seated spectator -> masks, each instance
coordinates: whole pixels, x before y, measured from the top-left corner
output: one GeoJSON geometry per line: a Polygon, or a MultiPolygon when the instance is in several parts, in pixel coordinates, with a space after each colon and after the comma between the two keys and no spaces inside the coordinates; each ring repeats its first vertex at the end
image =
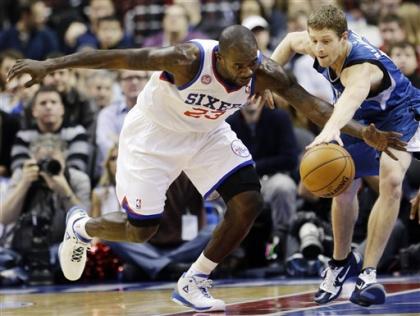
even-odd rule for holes
{"type": "Polygon", "coordinates": [[[19,129],[19,124],[18,120],[0,109],[0,177],[7,177],[10,173],[10,161],[11,157],[10,156],[12,145],[14,141],[16,134],[19,129]]]}
{"type": "MultiPolygon", "coordinates": [[[[286,112],[280,109],[272,110],[260,105],[256,102],[251,102],[246,107],[230,116],[227,120],[238,137],[248,148],[255,162],[256,171],[260,177],[262,186],[261,191],[264,200],[271,208],[273,225],[272,229],[273,235],[279,238],[284,247],[284,236],[287,231],[288,225],[290,219],[296,211],[296,199],[297,187],[295,183],[289,175],[294,171],[297,165],[298,153],[297,144],[293,130],[291,120],[286,112]]],[[[278,254],[283,256],[283,253],[278,254]]]]}
{"type": "Polygon", "coordinates": [[[13,228],[9,230],[4,246],[14,251],[22,257],[21,267],[28,276],[29,283],[36,284],[51,283],[54,277],[52,273],[59,271],[59,264],[57,258],[57,250],[65,230],[65,218],[67,210],[72,206],[81,204],[89,209],[90,182],[86,174],[66,165],[65,159],[66,153],[65,144],[58,135],[44,134],[30,143],[29,156],[24,162],[22,168],[16,169],[13,173],[9,188],[5,198],[0,200],[0,223],[4,225],[14,224],[13,228]],[[50,257],[50,252],[54,254],[50,257]]]}
{"type": "Polygon", "coordinates": [[[188,41],[192,39],[200,38],[202,39],[208,37],[202,33],[190,31],[189,26],[189,16],[187,11],[184,6],[178,4],[174,4],[167,7],[164,14],[163,21],[163,30],[157,34],[152,36],[145,39],[143,45],[144,47],[157,46],[169,46],[188,41]]]}
{"type": "Polygon", "coordinates": [[[415,87],[420,88],[420,77],[417,72],[418,66],[418,62],[415,47],[407,42],[403,42],[394,44],[390,48],[389,55],[393,61],[402,72],[411,82],[415,87]]]}
{"type": "Polygon", "coordinates": [[[44,25],[40,26],[37,22],[40,23],[36,19],[37,15],[36,11],[38,5],[39,1],[24,3],[19,10],[20,16],[15,26],[0,32],[0,51],[7,49],[14,49],[19,51],[27,58],[39,60],[42,60],[46,58],[49,53],[58,51],[59,47],[57,36],[53,31],[44,25]]]}
{"type": "Polygon", "coordinates": [[[36,128],[18,131],[15,142],[12,148],[11,159],[11,167],[12,171],[22,167],[25,160],[29,159],[30,155],[29,148],[30,143],[40,137],[42,134],[51,133],[58,135],[67,145],[68,149],[67,151],[66,162],[68,166],[86,172],[89,150],[89,146],[87,140],[87,135],[85,130],[81,125],[70,126],[64,125],[63,121],[64,115],[64,107],[59,92],[53,87],[43,86],[35,93],[32,104],[32,115],[36,123],[36,128]]]}
{"type": "Polygon", "coordinates": [[[392,44],[404,41],[406,40],[406,33],[403,27],[403,21],[398,15],[394,14],[390,14],[381,17],[378,24],[379,29],[381,37],[383,42],[380,48],[383,52],[389,53],[389,49],[392,44]]]}
{"type": "Polygon", "coordinates": [[[119,74],[119,81],[124,98],[124,99],[114,103],[102,110],[98,115],[96,131],[96,144],[98,149],[96,163],[96,176],[101,174],[102,165],[107,153],[111,147],[113,143],[117,142],[118,140],[124,119],[129,110],[136,104],[138,95],[143,89],[146,84],[149,77],[147,72],[143,71],[121,70],[119,74]]]}
{"type": "Polygon", "coordinates": [[[271,56],[272,52],[269,47],[270,41],[270,34],[268,22],[264,18],[260,16],[249,16],[243,20],[241,24],[251,30],[256,38],[259,50],[266,56],[271,56]]]}
{"type": "Polygon", "coordinates": [[[17,59],[23,58],[23,55],[18,51],[9,49],[1,52],[0,55],[0,109],[8,113],[10,113],[13,108],[17,102],[16,91],[18,87],[18,80],[16,79],[6,83],[7,74],[17,59]]]}
{"type": "Polygon", "coordinates": [[[89,48],[94,49],[115,49],[130,48],[134,46],[132,38],[124,32],[120,21],[114,16],[100,17],[96,23],[96,27],[93,33],[88,32],[82,35],[77,39],[76,43],[76,47],[78,51],[89,48]]]}
{"type": "MultiPolygon", "coordinates": [[[[181,271],[177,271],[177,263],[191,263],[202,251],[210,239],[212,228],[205,225],[205,215],[202,197],[183,172],[172,184],[168,190],[164,211],[159,230],[151,240],[144,244],[133,243],[107,242],[115,253],[126,261],[126,271],[125,278],[133,280],[133,276],[128,275],[129,271],[128,267],[140,269],[144,275],[151,279],[160,278],[178,278],[181,271]],[[174,275],[170,275],[173,268],[174,275]]],[[[115,144],[109,152],[105,162],[104,172],[98,186],[94,190],[92,196],[92,216],[98,216],[121,209],[115,191],[115,183],[116,161],[118,154],[118,149],[115,144]]]]}
{"type": "MultiPolygon", "coordinates": [[[[87,98],[78,91],[75,84],[75,80],[73,70],[67,69],[61,69],[56,71],[48,73],[42,80],[43,85],[55,87],[60,93],[65,109],[64,120],[64,124],[71,125],[82,125],[85,129],[89,130],[94,122],[95,113],[95,109],[91,108],[87,98]]],[[[61,56],[61,54],[51,54],[47,57],[52,58],[61,56]]]]}
{"type": "Polygon", "coordinates": [[[89,5],[85,8],[89,21],[87,25],[79,20],[74,20],[69,24],[64,36],[64,39],[66,47],[65,50],[69,53],[86,48],[91,48],[92,42],[94,42],[96,37],[94,36],[97,32],[98,20],[101,18],[114,15],[115,13],[115,9],[114,4],[112,0],[89,0],[89,5]],[[85,47],[84,44],[88,44],[85,47]]]}
{"type": "Polygon", "coordinates": [[[416,52],[420,57],[420,8],[418,4],[412,3],[403,3],[398,10],[398,16],[400,16],[403,22],[406,35],[406,40],[416,48],[416,52]]]}

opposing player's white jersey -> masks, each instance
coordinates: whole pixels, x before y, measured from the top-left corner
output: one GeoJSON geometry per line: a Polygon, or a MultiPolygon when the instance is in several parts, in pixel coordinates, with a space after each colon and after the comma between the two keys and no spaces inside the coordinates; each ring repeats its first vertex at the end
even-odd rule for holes
{"type": "MultiPolygon", "coordinates": [[[[240,108],[253,93],[255,82],[255,75],[247,85],[241,87],[233,86],[222,79],[216,70],[216,60],[215,53],[218,49],[218,42],[213,40],[195,40],[191,41],[200,48],[200,68],[192,80],[182,86],[176,86],[170,73],[164,72],[155,72],[139,96],[136,107],[145,114],[148,118],[169,129],[182,132],[207,132],[217,127],[230,115],[240,108]]],[[[258,51],[259,61],[262,55],[258,51]]]]}

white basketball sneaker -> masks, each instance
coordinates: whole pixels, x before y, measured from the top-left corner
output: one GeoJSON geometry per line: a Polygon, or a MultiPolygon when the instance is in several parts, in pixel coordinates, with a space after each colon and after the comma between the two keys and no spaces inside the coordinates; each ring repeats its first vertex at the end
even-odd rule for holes
{"type": "Polygon", "coordinates": [[[76,205],[67,212],[66,221],[66,228],[63,241],[60,245],[58,253],[61,268],[64,275],[68,280],[73,281],[78,280],[81,276],[85,267],[87,256],[87,251],[91,240],[85,239],[75,232],[73,227],[74,223],[88,216],[85,210],[76,205]]]}
{"type": "Polygon", "coordinates": [[[175,289],[172,295],[172,300],[177,303],[184,306],[191,308],[197,312],[214,311],[224,311],[226,308],[224,301],[218,299],[214,299],[209,292],[208,289],[212,287],[212,281],[208,279],[206,275],[200,275],[186,276],[185,272],[178,281],[175,289]]]}

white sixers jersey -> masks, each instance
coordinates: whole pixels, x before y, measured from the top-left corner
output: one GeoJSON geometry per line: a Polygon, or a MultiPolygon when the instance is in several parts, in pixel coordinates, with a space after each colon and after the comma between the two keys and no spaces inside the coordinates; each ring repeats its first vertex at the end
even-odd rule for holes
{"type": "MultiPolygon", "coordinates": [[[[253,93],[255,82],[255,74],[246,86],[239,87],[230,85],[221,78],[216,71],[216,58],[214,53],[218,48],[218,42],[213,40],[195,40],[190,41],[200,48],[200,66],[198,72],[191,81],[181,86],[175,86],[172,75],[166,72],[155,72],[139,96],[136,108],[144,113],[147,118],[151,119],[160,125],[172,130],[182,132],[207,132],[217,127],[230,115],[240,108],[253,93]]],[[[262,55],[258,51],[259,61],[262,55]]]]}

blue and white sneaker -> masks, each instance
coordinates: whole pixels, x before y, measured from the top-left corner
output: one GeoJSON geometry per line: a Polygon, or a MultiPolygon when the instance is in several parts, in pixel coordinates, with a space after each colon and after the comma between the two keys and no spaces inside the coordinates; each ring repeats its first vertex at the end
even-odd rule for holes
{"type": "Polygon", "coordinates": [[[347,264],[341,267],[334,266],[331,261],[328,263],[328,267],[322,272],[321,276],[323,280],[317,292],[314,297],[314,301],[319,304],[325,304],[330,302],[337,298],[340,294],[342,290],[342,287],[345,281],[350,278],[358,275],[362,267],[362,260],[360,255],[355,252],[351,252],[350,257],[347,264]]]}
{"type": "Polygon", "coordinates": [[[63,273],[66,278],[71,281],[78,280],[81,276],[85,267],[87,256],[87,251],[90,245],[90,240],[84,238],[75,232],[73,227],[76,222],[88,216],[85,210],[77,206],[70,209],[67,213],[66,220],[66,228],[63,240],[59,247],[58,253],[60,265],[63,273]]]}
{"type": "Polygon", "coordinates": [[[178,281],[175,289],[172,295],[172,300],[178,304],[191,308],[197,312],[216,311],[224,311],[226,308],[224,301],[218,299],[214,299],[209,292],[208,289],[212,287],[212,280],[207,279],[207,275],[200,275],[186,276],[185,272],[178,281]]]}
{"type": "Polygon", "coordinates": [[[355,288],[350,298],[350,301],[361,306],[367,307],[374,304],[385,304],[386,294],[384,286],[377,282],[376,277],[376,268],[365,268],[359,276],[356,282],[355,288]]]}

